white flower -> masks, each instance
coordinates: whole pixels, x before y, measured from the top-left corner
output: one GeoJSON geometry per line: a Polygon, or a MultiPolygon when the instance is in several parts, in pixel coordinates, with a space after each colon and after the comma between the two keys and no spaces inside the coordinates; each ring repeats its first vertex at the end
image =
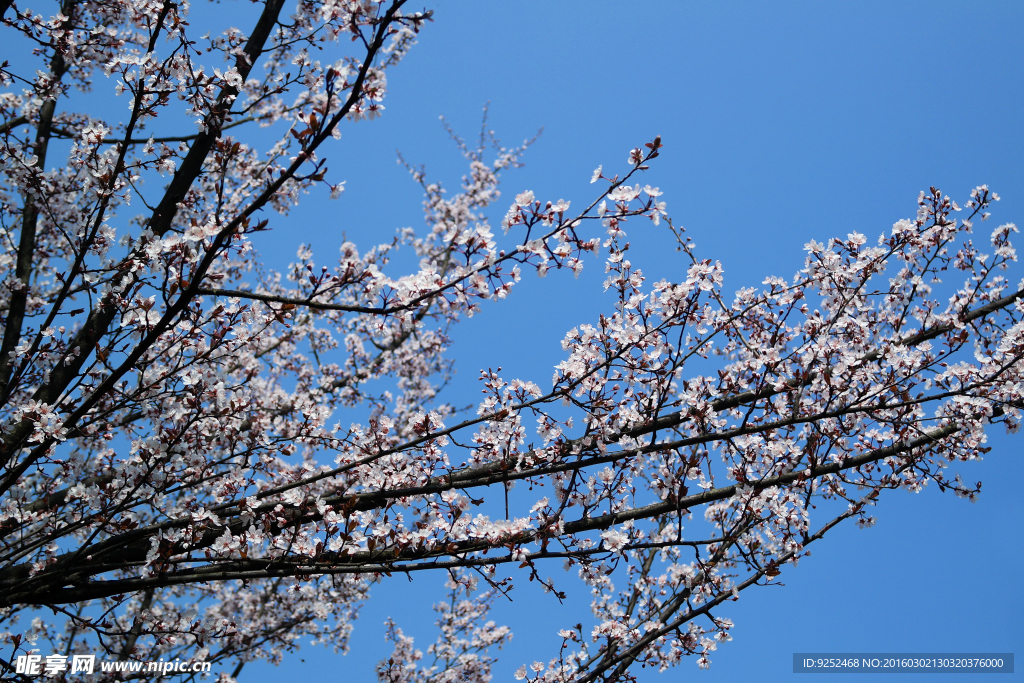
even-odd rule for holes
{"type": "Polygon", "coordinates": [[[616,202],[628,202],[638,197],[641,191],[639,185],[635,185],[634,187],[630,187],[627,185],[621,185],[608,194],[608,198],[616,202]]]}
{"type": "Polygon", "coordinates": [[[601,176],[603,166],[599,165],[594,171],[590,182],[593,183],[597,181],[601,176]]]}
{"type": "Polygon", "coordinates": [[[226,553],[233,549],[238,548],[240,544],[237,539],[234,538],[228,529],[225,529],[222,535],[218,537],[212,546],[212,550],[217,553],[222,554],[226,553]]]}
{"type": "Polygon", "coordinates": [[[520,207],[526,207],[534,202],[534,194],[531,190],[527,190],[517,195],[515,199],[516,204],[520,207]]]}
{"type": "Polygon", "coordinates": [[[155,308],[155,296],[144,300],[136,300],[134,306],[123,314],[121,320],[122,327],[127,327],[133,325],[137,325],[141,327],[152,327],[159,321],[161,317],[159,313],[155,308]]]}
{"type": "Polygon", "coordinates": [[[610,551],[615,552],[621,549],[628,543],[629,539],[625,533],[614,529],[609,529],[601,533],[601,537],[604,542],[605,548],[610,551]]]}
{"type": "Polygon", "coordinates": [[[216,524],[220,524],[220,519],[212,512],[204,508],[203,509],[190,513],[194,522],[199,522],[207,519],[216,524]]]}
{"type": "Polygon", "coordinates": [[[203,228],[197,225],[192,225],[184,232],[184,239],[192,242],[201,240],[205,238],[205,232],[203,228]]]}
{"type": "Polygon", "coordinates": [[[914,227],[914,223],[908,219],[903,219],[893,224],[892,231],[892,235],[896,236],[905,232],[913,231],[914,227]]]}

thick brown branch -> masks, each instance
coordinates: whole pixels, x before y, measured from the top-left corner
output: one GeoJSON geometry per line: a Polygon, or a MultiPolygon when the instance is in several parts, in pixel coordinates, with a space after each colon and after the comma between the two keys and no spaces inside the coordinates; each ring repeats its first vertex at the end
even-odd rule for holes
{"type": "MultiPolygon", "coordinates": [[[[28,118],[24,116],[19,116],[0,124],[0,134],[4,133],[13,128],[24,124],[28,122],[28,118]]],[[[4,2],[6,0],[0,0],[0,3],[4,2]]]]}
{"type": "MultiPolygon", "coordinates": [[[[758,391],[749,391],[734,395],[711,400],[711,408],[717,412],[731,409],[802,387],[809,386],[817,376],[817,372],[812,372],[801,378],[790,378],[783,381],[784,389],[777,389],[773,386],[768,386],[758,391]]],[[[1024,288],[1012,294],[970,311],[960,318],[964,324],[980,319],[994,312],[1009,307],[1024,296],[1024,288]]],[[[630,436],[637,436],[676,426],[692,415],[687,411],[680,411],[659,417],[650,424],[624,432],[630,436]]],[[[897,346],[913,346],[935,338],[956,328],[956,325],[948,324],[933,327],[908,336],[894,343],[897,346]]],[[[872,362],[881,358],[881,349],[874,349],[860,358],[860,362],[872,362]]]]}
{"type": "MultiPolygon", "coordinates": [[[[189,142],[198,139],[204,133],[197,133],[188,135],[145,138],[120,138],[112,137],[101,140],[98,144],[141,145],[139,144],[178,142],[189,142]]],[[[245,117],[220,126],[220,132],[257,120],[257,117],[245,117]]],[[[64,138],[75,138],[77,134],[62,128],[54,127],[54,132],[64,138]]]]}
{"type": "MultiPolygon", "coordinates": [[[[759,424],[747,424],[722,432],[711,432],[669,442],[659,442],[628,451],[617,451],[592,457],[508,472],[503,462],[495,462],[476,468],[439,477],[422,486],[386,490],[326,498],[325,502],[336,507],[354,511],[372,510],[396,500],[442,493],[454,489],[463,490],[489,486],[497,483],[548,475],[563,471],[578,470],[647,453],[677,449],[704,443],[722,441],[745,435],[768,432],[796,425],[881,410],[893,410],[953,396],[960,392],[946,392],[905,403],[888,405],[883,408],[873,405],[853,405],[823,413],[796,416],[759,424]]],[[[158,530],[183,525],[186,521],[166,523],[103,542],[89,551],[98,557],[119,547],[122,551],[114,550],[113,555],[120,558],[131,547],[141,547],[142,539],[158,530]]],[[[392,452],[402,451],[436,437],[440,434],[431,434],[368,458],[367,462],[392,452]]],[[[212,532],[192,546],[198,549],[212,544],[218,534],[212,532]]],[[[314,521],[319,516],[299,514],[292,517],[293,525],[314,521]]],[[[258,497],[263,498],[295,487],[284,486],[262,492],[258,497]]],[[[278,505],[275,500],[255,508],[257,513],[266,512],[278,505]]],[[[62,502],[66,491],[50,494],[55,504],[62,502]]],[[[229,522],[228,527],[233,533],[242,533],[238,524],[229,522]]],[[[216,512],[229,509],[232,503],[213,507],[216,512]]],[[[330,471],[336,474],[352,465],[330,471]]],[[[465,427],[459,424],[444,433],[465,427]]],[[[997,407],[993,413],[1000,416],[1003,411],[997,407]]],[[[472,421],[476,423],[490,418],[486,416],[472,421]]]]}
{"type": "MultiPolygon", "coordinates": [[[[226,115],[229,102],[239,93],[235,87],[226,86],[221,91],[206,121],[207,130],[197,136],[173,177],[147,226],[158,236],[164,235],[171,227],[179,205],[194,182],[201,174],[203,165],[223,129],[222,117],[226,115]]],[[[266,0],[263,11],[243,49],[244,54],[236,58],[236,68],[243,82],[259,57],[277,22],[285,0],[266,0]]]]}
{"type": "MultiPolygon", "coordinates": [[[[68,355],[51,370],[49,381],[35,392],[34,399],[52,405],[64,390],[79,374],[82,367],[98,342],[107,332],[119,311],[108,298],[92,311],[68,350],[68,355]]],[[[160,236],[170,228],[178,203],[201,172],[203,159],[208,155],[216,140],[217,129],[196,140],[168,187],[162,201],[149,221],[149,227],[160,236]]],[[[247,58],[242,56],[237,59],[237,68],[243,79],[258,58],[278,19],[284,0],[268,0],[257,24],[244,49],[247,58]]],[[[111,373],[65,422],[66,428],[72,429],[78,421],[132,365],[152,343],[156,335],[151,333],[129,356],[128,361],[111,373]]],[[[32,431],[32,422],[25,420],[6,433],[0,444],[0,461],[5,465],[32,431]]],[[[161,333],[194,296],[194,290],[182,294],[178,302],[163,316],[153,333],[161,333]]],[[[43,452],[38,447],[20,465],[9,472],[0,486],[0,490],[8,489],[43,452]]],[[[218,96],[218,103],[223,103],[238,92],[232,87],[225,87],[218,96]]],[[[197,271],[201,278],[212,261],[215,250],[209,252],[197,271]]],[[[265,203],[269,197],[264,195],[260,198],[265,203]]]]}
{"type": "MultiPolygon", "coordinates": [[[[15,273],[18,286],[11,293],[7,308],[3,339],[0,345],[0,403],[4,402],[11,389],[12,372],[15,362],[14,350],[20,342],[28,297],[31,290],[31,280],[34,269],[34,262],[41,195],[34,186],[26,190],[25,195],[15,273]]],[[[52,124],[59,90],[57,85],[67,70],[65,59],[60,49],[56,46],[50,62],[51,96],[44,100],[39,110],[39,118],[33,151],[36,157],[35,168],[40,171],[44,170],[48,146],[52,131],[52,124]]],[[[65,29],[70,23],[74,0],[65,0],[61,10],[67,17],[62,25],[65,29]]]]}
{"type": "Polygon", "coordinates": [[[362,313],[381,314],[403,310],[409,307],[391,307],[387,308],[367,307],[336,304],[325,302],[318,302],[307,299],[292,298],[241,290],[210,289],[201,287],[196,290],[197,294],[215,296],[233,297],[294,306],[300,306],[318,310],[331,310],[362,313]]]}
{"type": "MultiPolygon", "coordinates": [[[[23,603],[60,604],[159,587],[210,581],[265,578],[280,576],[408,571],[494,564],[499,558],[470,558],[464,556],[492,547],[492,542],[466,541],[435,550],[420,549],[365,551],[349,555],[325,552],[315,561],[288,559],[230,561],[158,576],[90,582],[88,576],[142,563],[149,548],[148,541],[141,539],[120,551],[99,554],[91,550],[97,566],[79,562],[74,568],[63,566],[72,555],[58,558],[44,574],[29,579],[29,566],[20,565],[0,573],[0,585],[7,589],[0,599],[0,606],[23,603]],[[445,556],[457,556],[452,561],[423,561],[445,556]]],[[[758,490],[827,476],[930,446],[958,432],[961,427],[950,424],[917,438],[836,462],[812,466],[744,484],[745,489],[758,490]]],[[[737,493],[740,485],[731,485],[676,499],[663,501],[625,511],[581,519],[564,524],[563,534],[575,534],[604,529],[629,521],[642,520],[731,498],[737,493]]],[[[193,546],[194,551],[209,545],[224,531],[212,530],[193,546]]],[[[532,543],[546,532],[540,529],[511,540],[518,544],[532,543]]],[[[302,515],[300,522],[314,521],[315,515],[302,515]]]]}

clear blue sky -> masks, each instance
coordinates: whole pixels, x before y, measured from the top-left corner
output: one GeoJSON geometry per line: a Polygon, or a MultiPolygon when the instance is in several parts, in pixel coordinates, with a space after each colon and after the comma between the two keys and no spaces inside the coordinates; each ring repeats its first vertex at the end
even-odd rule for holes
{"type": "MultiPolygon", "coordinates": [[[[391,73],[384,118],[346,127],[338,151],[329,153],[331,171],[348,182],[345,197],[332,204],[308,202],[276,236],[274,249],[301,239],[332,255],[343,230],[358,243],[386,240],[396,226],[422,226],[419,190],[395,162],[394,149],[454,189],[464,167],[437,119],[442,114],[467,137],[477,133],[481,105],[491,101],[491,127],[510,145],[544,127],[544,135],[526,156],[526,167],[506,174],[496,224],[514,193],[531,188],[540,199],[586,201],[594,194],[589,175],[598,164],[620,170],[627,150],[661,134],[667,147],[644,180],[663,189],[673,219],[686,227],[704,255],[724,263],[727,290],[759,283],[768,273],[789,277],[802,265],[804,243],[857,230],[873,237],[915,213],[917,193],[933,184],[961,201],[976,184],[987,183],[1002,196],[992,221],[1024,223],[1021,121],[1024,102],[1024,4],[1017,2],[784,3],[432,2],[437,13],[405,63],[391,73]]],[[[797,568],[783,573],[784,587],[749,591],[721,614],[735,619],[734,640],[719,648],[707,673],[689,661],[662,677],[734,681],[790,679],[793,651],[1024,652],[1024,602],[1021,586],[1023,439],[993,433],[993,450],[983,463],[961,468],[966,480],[986,482],[976,505],[934,491],[884,495],[874,529],[837,529],[797,568]]],[[[449,401],[477,401],[476,370],[501,364],[504,376],[535,380],[544,387],[562,354],[558,342],[567,329],[611,307],[601,293],[602,265],[591,261],[579,279],[555,272],[542,281],[528,276],[512,297],[458,327],[452,352],[460,372],[449,401]]],[[[396,578],[378,587],[356,626],[352,653],[343,659],[306,647],[281,670],[254,666],[242,675],[251,681],[372,680],[372,665],[390,651],[383,640],[383,618],[398,617],[424,648],[433,640],[429,605],[439,597],[434,580],[396,578]]],[[[565,577],[570,596],[565,608],[522,581],[514,601],[497,612],[516,633],[495,674],[506,681],[521,663],[551,658],[558,643],[555,630],[587,616],[589,596],[565,577]]],[[[663,233],[652,227],[632,226],[633,259],[652,280],[678,275],[680,266],[663,233]]]]}

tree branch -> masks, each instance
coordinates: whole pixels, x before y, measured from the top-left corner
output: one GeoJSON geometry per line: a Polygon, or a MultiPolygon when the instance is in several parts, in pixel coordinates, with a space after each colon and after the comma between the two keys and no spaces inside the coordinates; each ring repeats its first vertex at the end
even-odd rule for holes
{"type": "MultiPolygon", "coordinates": [[[[150,544],[140,538],[118,552],[103,552],[99,546],[89,551],[93,560],[78,563],[73,569],[64,566],[71,556],[80,557],[81,551],[57,558],[44,573],[29,578],[30,566],[20,565],[0,571],[0,586],[5,588],[0,607],[22,603],[43,604],[62,604],[161,587],[213,581],[243,580],[302,575],[405,572],[496,564],[514,561],[510,558],[469,558],[464,555],[493,547],[492,543],[469,541],[454,543],[438,550],[402,550],[362,551],[347,555],[326,552],[311,560],[276,558],[264,560],[234,560],[152,577],[90,581],[90,576],[136,565],[144,560],[150,544]],[[460,556],[450,561],[422,562],[440,556],[460,556]]],[[[932,445],[960,431],[960,427],[950,424],[913,439],[825,465],[812,465],[797,472],[790,472],[743,484],[744,489],[759,490],[834,474],[932,445]]],[[[563,534],[573,534],[605,529],[624,522],[644,519],[731,498],[741,486],[731,485],[620,512],[582,519],[564,524],[563,534]]],[[[223,531],[219,529],[206,532],[203,539],[191,546],[193,551],[208,547],[223,531]]],[[[521,545],[537,540],[544,532],[534,530],[509,540],[521,545]]],[[[314,521],[316,515],[302,515],[300,522],[314,521]]],[[[281,530],[269,529],[273,535],[281,530]]]]}

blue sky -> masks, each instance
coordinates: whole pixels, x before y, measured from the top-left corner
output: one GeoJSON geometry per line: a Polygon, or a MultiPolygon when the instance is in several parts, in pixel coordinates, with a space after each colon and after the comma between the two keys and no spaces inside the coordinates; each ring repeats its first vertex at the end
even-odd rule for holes
{"type": "MultiPolygon", "coordinates": [[[[509,145],[545,130],[525,157],[526,167],[507,173],[494,223],[514,193],[531,188],[539,199],[587,201],[594,195],[589,176],[596,165],[622,170],[627,150],[661,135],[667,148],[643,180],[662,189],[672,218],[687,229],[703,256],[723,261],[727,290],[759,284],[769,273],[789,277],[803,265],[803,244],[856,230],[873,238],[915,213],[917,192],[934,185],[961,201],[975,185],[987,183],[1003,197],[991,220],[1024,222],[1023,136],[1024,64],[1020,51],[1024,5],[1010,2],[939,3],[441,2],[408,60],[390,74],[385,116],[377,121],[347,126],[336,151],[328,152],[332,174],[347,181],[347,193],[333,205],[310,200],[272,235],[265,251],[291,254],[294,240],[310,241],[324,257],[334,253],[342,231],[359,244],[386,240],[397,226],[422,226],[419,191],[395,160],[394,149],[454,190],[464,170],[461,158],[437,120],[441,114],[467,138],[477,133],[481,106],[490,101],[490,127],[509,145]]],[[[734,619],[733,641],[719,648],[707,673],[690,661],[666,675],[730,681],[790,679],[793,652],[1013,652],[1024,642],[1024,601],[1019,581],[1022,556],[1021,439],[993,433],[993,450],[984,462],[961,467],[965,480],[986,482],[975,506],[930,488],[918,495],[898,491],[882,499],[874,529],[837,528],[798,566],[779,577],[786,586],[750,591],[721,613],[734,619]]],[[[560,272],[524,280],[510,298],[457,326],[452,350],[459,372],[448,399],[457,404],[477,401],[477,370],[502,365],[502,375],[549,383],[565,331],[611,307],[601,291],[602,264],[591,260],[578,280],[560,272]]],[[[319,677],[371,681],[373,663],[390,652],[383,640],[383,618],[396,616],[423,648],[433,640],[429,605],[440,597],[436,581],[395,579],[376,588],[356,627],[352,653],[343,659],[306,647],[279,671],[252,665],[242,679],[290,681],[319,677]]],[[[589,596],[565,577],[570,599],[564,607],[523,581],[512,604],[500,605],[495,617],[511,625],[516,637],[502,655],[495,680],[506,680],[521,663],[550,658],[558,644],[557,629],[587,616],[589,596]]],[[[637,223],[628,228],[633,262],[641,265],[650,281],[678,276],[681,265],[664,231],[637,223]]]]}

